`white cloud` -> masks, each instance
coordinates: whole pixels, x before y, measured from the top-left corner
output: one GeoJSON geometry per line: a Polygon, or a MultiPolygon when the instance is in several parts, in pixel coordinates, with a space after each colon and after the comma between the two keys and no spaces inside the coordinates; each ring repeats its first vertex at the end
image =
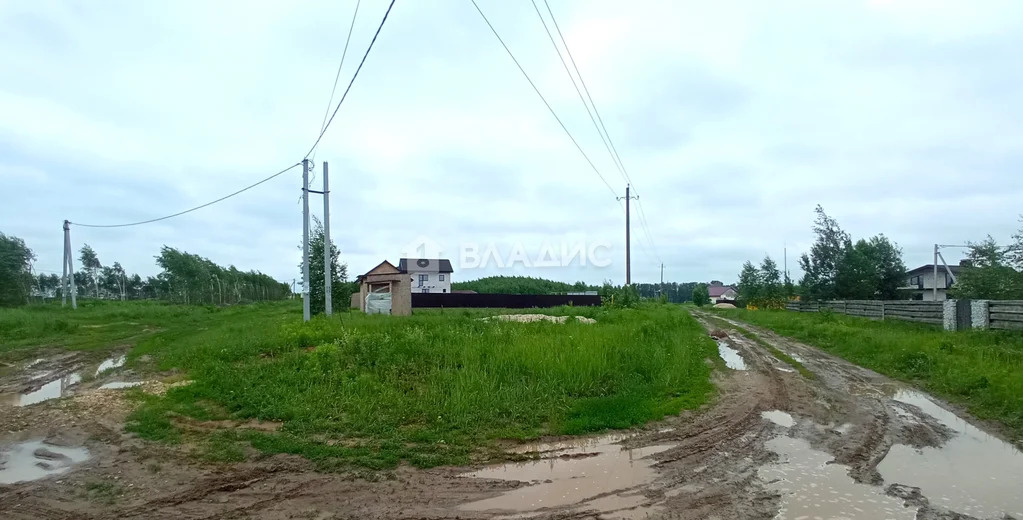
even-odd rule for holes
{"type": "MultiPolygon", "coordinates": [[[[813,206],[820,203],[857,237],[884,232],[904,246],[908,264],[926,262],[928,243],[978,239],[989,233],[1004,241],[1016,226],[1023,154],[1018,59],[1023,8],[1014,2],[879,0],[734,2],[552,2],[552,7],[640,196],[667,279],[733,279],[743,260],[780,255],[788,243],[791,269],[809,242],[813,206]]],[[[0,4],[0,62],[0,218],[4,232],[24,237],[46,265],[59,265],[59,224],[64,218],[101,223],[152,218],[216,198],[301,159],[319,128],[354,4],[265,2],[89,3],[42,1],[0,4]]],[[[421,234],[447,245],[468,241],[524,242],[528,247],[575,232],[613,241],[616,264],[608,269],[534,273],[555,278],[622,281],[623,225],[620,207],[558,126],[469,3],[399,2],[340,113],[316,153],[332,164],[334,235],[355,274],[401,254],[401,246],[421,234]]],[[[113,230],[75,229],[75,243],[90,242],[105,259],[149,275],[157,270],[151,259],[164,244],[287,279],[295,277],[299,240],[298,172],[293,172],[225,203],[154,226],[113,230]]],[[[625,186],[591,124],[530,4],[481,1],[480,5],[616,192],[625,186]]],[[[339,88],[344,89],[388,2],[363,2],[339,88]]],[[[656,280],[659,262],[645,251],[639,215],[633,215],[634,280],[656,280]]]]}

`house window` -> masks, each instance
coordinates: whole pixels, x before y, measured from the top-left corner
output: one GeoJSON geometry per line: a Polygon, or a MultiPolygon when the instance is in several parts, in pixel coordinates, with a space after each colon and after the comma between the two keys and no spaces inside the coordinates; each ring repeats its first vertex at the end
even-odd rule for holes
{"type": "Polygon", "coordinates": [[[442,293],[447,293],[447,289],[442,289],[442,293]]]}
{"type": "Polygon", "coordinates": [[[441,282],[445,281],[445,275],[443,274],[439,274],[439,278],[438,278],[441,282]]]}
{"type": "Polygon", "coordinates": [[[429,281],[429,275],[427,274],[419,274],[419,285],[421,288],[424,284],[424,283],[429,281]]]}
{"type": "Polygon", "coordinates": [[[429,288],[424,288],[420,291],[423,293],[428,293],[430,292],[429,288]]]}

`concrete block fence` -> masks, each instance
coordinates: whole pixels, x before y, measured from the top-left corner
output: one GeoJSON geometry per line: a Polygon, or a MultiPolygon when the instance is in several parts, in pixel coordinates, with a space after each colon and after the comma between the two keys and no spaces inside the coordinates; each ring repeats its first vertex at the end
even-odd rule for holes
{"type": "Polygon", "coordinates": [[[786,304],[786,309],[799,312],[818,312],[823,309],[843,314],[883,320],[892,319],[942,325],[945,330],[960,330],[972,328],[987,329],[1008,329],[1023,330],[1023,300],[979,300],[952,299],[943,301],[889,300],[851,300],[812,302],[793,301],[786,304]]]}

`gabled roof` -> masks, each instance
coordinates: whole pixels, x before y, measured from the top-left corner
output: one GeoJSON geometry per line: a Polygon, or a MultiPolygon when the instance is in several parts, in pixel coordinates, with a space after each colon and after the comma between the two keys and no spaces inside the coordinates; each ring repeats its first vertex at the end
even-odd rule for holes
{"type": "Polygon", "coordinates": [[[443,273],[453,273],[452,265],[448,259],[430,259],[400,258],[398,266],[398,270],[402,273],[408,273],[410,265],[412,268],[412,272],[418,272],[423,271],[443,273]],[[429,264],[425,267],[418,266],[418,263],[425,260],[429,264]]]}
{"type": "Polygon", "coordinates": [[[364,274],[356,277],[357,281],[362,279],[369,275],[384,274],[399,274],[401,271],[388,261],[385,260],[364,274]]]}
{"type": "Polygon", "coordinates": [[[737,291],[734,287],[727,285],[721,285],[717,286],[708,286],[708,293],[709,297],[719,297],[724,295],[728,290],[737,291]]]}
{"type": "MultiPolygon", "coordinates": [[[[926,264],[906,272],[907,276],[913,276],[919,274],[924,274],[933,273],[934,264],[926,264]]],[[[953,274],[957,274],[960,270],[960,265],[949,265],[948,268],[953,274]]],[[[945,265],[938,265],[938,269],[939,273],[945,273],[945,265]]]]}

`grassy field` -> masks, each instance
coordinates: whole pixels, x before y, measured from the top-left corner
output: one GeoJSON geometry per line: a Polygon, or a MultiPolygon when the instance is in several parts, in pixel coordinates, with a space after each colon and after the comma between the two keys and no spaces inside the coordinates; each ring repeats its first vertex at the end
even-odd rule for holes
{"type": "Polygon", "coordinates": [[[738,310],[714,310],[718,314],[764,327],[783,335],[814,345],[850,361],[897,379],[909,382],[954,402],[964,405],[977,417],[999,421],[1013,430],[1017,436],[1023,436],[1023,335],[1017,332],[976,330],[947,333],[938,327],[897,321],[879,321],[828,313],[802,313],[782,311],[752,311],[738,310]]]}
{"type": "Polygon", "coordinates": [[[240,460],[249,446],[265,453],[292,453],[306,456],[324,467],[390,468],[403,461],[419,466],[464,463],[491,455],[498,439],[524,439],[546,434],[573,434],[633,426],[703,404],[713,394],[706,359],[716,357],[714,345],[695,321],[678,306],[652,304],[635,309],[561,308],[544,312],[595,317],[597,324],[511,323],[479,319],[496,311],[436,310],[404,318],[353,313],[303,323],[297,301],[240,307],[211,308],[145,304],[102,303],[73,312],[54,308],[0,311],[1,348],[24,357],[37,345],[97,351],[128,343],[135,344],[127,365],[139,368],[137,359],[148,354],[147,370],[181,374],[193,383],[171,389],[164,398],[137,393],[142,405],[129,419],[128,429],[150,440],[197,443],[211,460],[240,460]],[[256,419],[283,423],[278,432],[237,429],[199,435],[180,424],[187,420],[256,419]]]}

